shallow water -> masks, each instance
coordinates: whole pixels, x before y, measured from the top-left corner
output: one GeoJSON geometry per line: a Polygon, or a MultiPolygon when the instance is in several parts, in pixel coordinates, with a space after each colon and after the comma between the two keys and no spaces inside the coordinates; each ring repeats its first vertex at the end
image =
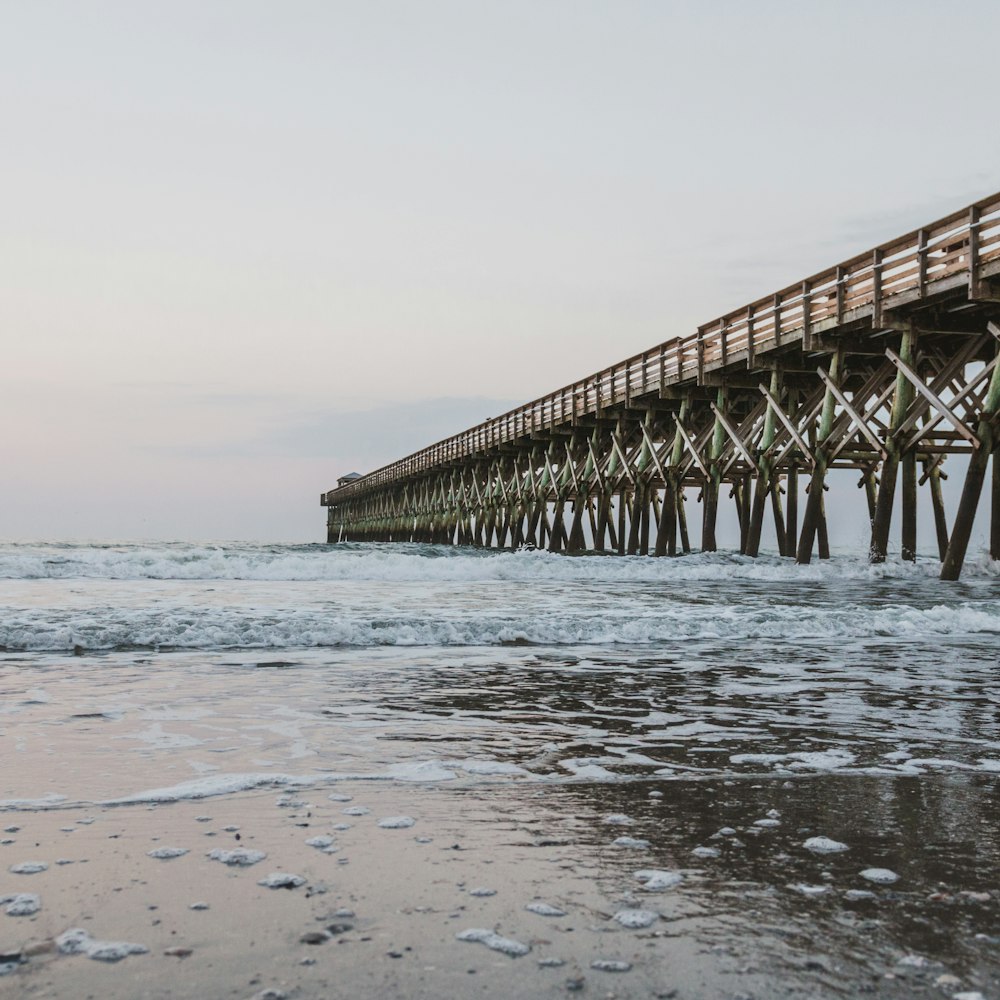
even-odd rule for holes
{"type": "Polygon", "coordinates": [[[772,557],[753,560],[722,554],[668,560],[468,551],[422,546],[177,546],[0,546],[0,726],[6,758],[0,793],[5,811],[176,801],[297,787],[324,797],[372,780],[405,783],[417,802],[427,787],[454,795],[457,807],[493,794],[528,807],[537,797],[566,816],[572,846],[603,852],[597,880],[627,879],[635,869],[685,869],[683,932],[739,962],[763,962],[776,984],[797,984],[808,971],[816,995],[856,995],[914,982],[927,989],[941,973],[994,997],[1000,967],[998,789],[1000,782],[1000,577],[990,564],[975,565],[960,584],[940,584],[934,562],[874,567],[847,557],[800,568],[772,557]],[[816,855],[802,845],[816,835],[844,843],[847,851],[816,855]],[[648,850],[604,850],[619,834],[650,841],[648,850]],[[900,879],[889,886],[867,883],[861,870],[890,868],[900,879]],[[912,953],[940,966],[896,963],[912,953]],[[620,826],[602,822],[616,813],[634,822],[620,826]]]}

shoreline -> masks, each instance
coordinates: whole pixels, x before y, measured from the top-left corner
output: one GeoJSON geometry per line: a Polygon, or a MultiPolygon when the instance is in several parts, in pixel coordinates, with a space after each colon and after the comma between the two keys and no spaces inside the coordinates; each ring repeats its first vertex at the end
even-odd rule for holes
{"type": "MultiPolygon", "coordinates": [[[[883,933],[862,930],[914,901],[913,886],[875,887],[872,899],[846,904],[838,876],[828,897],[812,900],[730,871],[723,884],[714,877],[718,859],[679,851],[679,837],[701,841],[690,829],[694,811],[672,795],[677,783],[541,788],[497,784],[462,788],[356,780],[328,795],[328,789],[262,790],[162,805],[79,807],[4,813],[4,859],[1,893],[38,893],[42,908],[34,916],[0,916],[4,954],[22,950],[25,960],[0,980],[0,989],[26,997],[179,1000],[187,998],[478,997],[596,996],[726,1000],[742,996],[842,996],[845,979],[880,997],[912,997],[916,985],[949,997],[969,981],[935,960],[908,966],[883,933]],[[96,941],[132,943],[149,950],[112,963],[60,952],[53,942],[71,928],[82,928],[96,941]],[[266,858],[247,866],[229,866],[207,855],[237,849],[265,852],[266,858]],[[257,884],[275,873],[300,876],[303,884],[285,890],[257,884]],[[669,873],[662,891],[644,891],[636,871],[669,873]],[[9,866],[33,860],[48,862],[47,871],[13,875],[9,866]],[[181,857],[160,860],[147,853],[164,848],[187,849],[181,857]],[[380,819],[411,816],[413,826],[380,827],[380,819]],[[856,927],[822,943],[849,915],[856,927]],[[954,990],[941,993],[939,976],[954,976],[954,990]],[[648,846],[613,846],[623,836],[648,846]],[[529,950],[508,955],[507,940],[529,950]]],[[[736,850],[733,837],[704,841],[728,863],[742,853],[777,847],[782,819],[772,828],[747,825],[736,832],[749,843],[736,850]]],[[[784,811],[801,790],[774,782],[718,788],[719,795],[775,800],[784,811]]],[[[986,916],[997,904],[990,893],[955,903],[986,916]]],[[[819,882],[834,861],[808,858],[819,882]]]]}

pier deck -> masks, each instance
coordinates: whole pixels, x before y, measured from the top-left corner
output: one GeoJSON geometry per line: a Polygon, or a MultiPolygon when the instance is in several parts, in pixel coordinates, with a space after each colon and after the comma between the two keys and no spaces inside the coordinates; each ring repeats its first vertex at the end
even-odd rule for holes
{"type": "Polygon", "coordinates": [[[726,486],[740,527],[741,552],[757,556],[767,516],[779,552],[803,563],[830,554],[823,494],[830,469],[857,470],[871,524],[870,559],[886,559],[894,508],[900,512],[902,558],[916,559],[917,487],[927,487],[934,518],[943,579],[959,578],[988,471],[991,475],[991,557],[1000,559],[1000,428],[1000,197],[999,193],[703,325],[688,336],[671,339],[321,495],[328,512],[328,540],[417,541],[516,548],[529,543],[555,551],[601,550],[669,556],[692,549],[686,492],[695,487],[701,504],[700,549],[714,551],[720,500],[726,486]],[[949,523],[942,496],[943,464],[954,453],[968,458],[961,501],[949,523]]]}

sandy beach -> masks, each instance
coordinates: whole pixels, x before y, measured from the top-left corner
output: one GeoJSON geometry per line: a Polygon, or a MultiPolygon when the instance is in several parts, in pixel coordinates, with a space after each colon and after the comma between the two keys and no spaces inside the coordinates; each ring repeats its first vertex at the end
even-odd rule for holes
{"type": "MultiPolygon", "coordinates": [[[[573,995],[721,1000],[838,995],[838,978],[846,976],[855,995],[908,998],[917,990],[951,997],[963,983],[939,962],[889,960],[882,915],[910,898],[879,885],[844,915],[869,936],[846,956],[820,899],[789,914],[788,893],[750,882],[719,888],[710,870],[717,847],[686,859],[683,867],[663,868],[665,842],[649,844],[650,816],[661,813],[676,835],[675,804],[653,792],[645,820],[586,808],[586,788],[557,792],[499,787],[474,791],[358,781],[346,791],[263,791],[197,802],[6,813],[3,893],[35,893],[41,906],[34,916],[0,916],[7,973],[0,981],[4,994],[42,998],[134,998],[519,997],[573,995]],[[15,874],[9,868],[40,861],[49,867],[33,874],[15,874]]],[[[989,895],[953,900],[951,909],[983,913],[995,905],[989,895]]]]}
{"type": "MultiPolygon", "coordinates": [[[[251,793],[224,800],[6,815],[4,867],[38,860],[49,866],[36,874],[4,873],[4,891],[38,894],[42,905],[37,915],[1,918],[6,961],[19,961],[0,987],[34,997],[157,998],[202,997],[510,997],[584,990],[599,996],[699,996],[735,994],[748,972],[705,952],[681,931],[692,908],[672,892],[644,892],[629,872],[645,868],[648,851],[623,848],[590,849],[580,844],[582,822],[548,810],[542,792],[514,797],[504,790],[471,796],[427,788],[397,789],[359,782],[347,803],[314,794],[251,793]],[[96,941],[137,944],[145,950],[113,961],[60,951],[60,935],[79,927],[96,941]],[[260,885],[276,873],[297,876],[303,883],[287,889],[260,885]],[[252,864],[225,864],[209,854],[244,850],[252,864]],[[149,856],[167,847],[188,851],[169,860],[149,856]],[[476,929],[495,933],[497,939],[461,941],[476,929]]],[[[607,825],[607,842],[625,828],[607,825]]]]}

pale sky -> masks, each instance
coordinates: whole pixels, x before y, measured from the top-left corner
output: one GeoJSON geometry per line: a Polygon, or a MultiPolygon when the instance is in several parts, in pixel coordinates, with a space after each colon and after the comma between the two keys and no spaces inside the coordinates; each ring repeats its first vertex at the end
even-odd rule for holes
{"type": "Polygon", "coordinates": [[[1000,34],[1000,5],[990,2],[779,3],[527,2],[101,2],[1,1],[0,6],[0,539],[22,540],[102,538],[323,540],[325,515],[318,496],[347,471],[363,472],[666,339],[1000,188],[994,41],[1000,34]]]}

